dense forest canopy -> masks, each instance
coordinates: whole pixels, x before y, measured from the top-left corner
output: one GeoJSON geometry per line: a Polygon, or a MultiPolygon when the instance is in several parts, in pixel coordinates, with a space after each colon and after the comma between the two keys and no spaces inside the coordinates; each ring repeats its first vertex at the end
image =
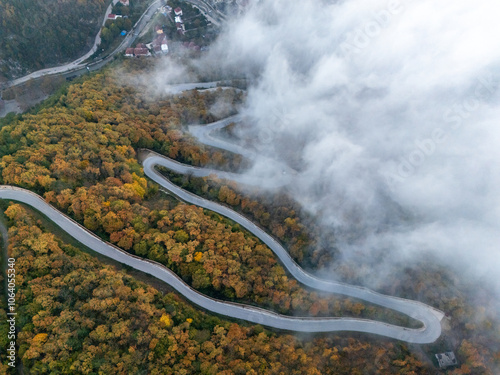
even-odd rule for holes
{"type": "Polygon", "coordinates": [[[36,70],[74,59],[87,52],[93,43],[109,1],[105,0],[71,0],[67,1],[55,0],[46,0],[42,1],[30,0],[17,1],[13,0],[0,0],[0,73],[6,78],[18,77],[28,71],[36,70]]]}
{"type": "MultiPolygon", "coordinates": [[[[115,374],[302,374],[318,375],[323,374],[362,374],[355,368],[363,368],[371,373],[398,374],[431,374],[423,363],[404,346],[383,340],[356,339],[339,336],[300,340],[290,335],[273,333],[257,325],[243,325],[218,318],[202,312],[181,300],[173,293],[162,293],[125,273],[90,256],[45,230],[41,221],[17,204],[12,204],[4,211],[10,222],[10,256],[17,258],[19,315],[18,334],[19,355],[25,370],[32,374],[92,374],[96,373],[115,374]],[[366,363],[366,358],[377,358],[376,362],[366,363]]],[[[4,348],[7,329],[6,312],[2,307],[0,311],[0,345],[4,348]]],[[[1,351],[1,373],[15,374],[15,370],[5,365],[5,351],[1,351]]]]}
{"type": "MultiPolygon", "coordinates": [[[[25,115],[23,121],[6,126],[0,130],[1,179],[3,183],[22,186],[43,195],[45,199],[99,235],[133,254],[157,261],[169,267],[195,288],[218,297],[266,306],[284,313],[320,315],[347,315],[385,319],[404,324],[400,317],[388,311],[340,297],[320,298],[306,291],[294,280],[288,277],[272,252],[257,239],[243,232],[239,226],[219,216],[190,205],[168,202],[163,194],[158,194],[156,185],[145,178],[137,157],[137,148],[148,147],[188,163],[196,165],[211,163],[231,165],[223,154],[197,146],[190,137],[181,132],[181,122],[204,120],[204,109],[210,106],[224,91],[200,94],[196,91],[153,104],[134,96],[131,89],[118,86],[110,76],[99,74],[81,84],[72,85],[56,106],[42,111],[35,115],[25,115]]],[[[294,231],[294,219],[282,214],[278,226],[294,231]]],[[[231,101],[239,101],[239,95],[227,96],[231,101]]],[[[268,215],[261,206],[262,215],[268,215]]],[[[289,215],[294,215],[281,207],[289,215]]]]}
{"type": "MultiPolygon", "coordinates": [[[[10,255],[16,257],[19,267],[19,304],[24,318],[20,321],[19,352],[25,367],[32,373],[94,373],[99,367],[107,373],[204,373],[208,374],[259,373],[361,374],[366,373],[401,374],[435,374],[432,353],[449,349],[456,350],[461,366],[449,374],[492,374],[487,367],[499,359],[498,324],[490,319],[491,307],[486,300],[475,306],[455,279],[440,269],[423,265],[407,271],[405,279],[388,281],[387,293],[421,300],[447,312],[450,316],[444,336],[435,344],[415,348],[399,342],[348,333],[300,340],[280,332],[272,333],[255,326],[245,327],[212,317],[182,303],[172,294],[165,295],[65,244],[21,206],[4,202],[3,210],[10,221],[10,255]],[[471,323],[479,313],[482,319],[471,323]]],[[[148,148],[182,162],[197,166],[209,165],[236,170],[243,164],[241,158],[196,143],[185,130],[185,124],[211,122],[218,119],[208,109],[223,96],[229,105],[236,106],[243,100],[242,95],[230,90],[219,90],[203,93],[192,91],[181,95],[146,98],[134,88],[123,84],[111,68],[101,73],[80,78],[32,114],[13,116],[3,122],[0,132],[0,183],[24,187],[41,195],[50,203],[101,237],[134,254],[163,263],[200,291],[220,298],[255,304],[290,314],[370,317],[401,323],[400,318],[372,306],[339,297],[322,297],[304,289],[288,276],[271,251],[237,225],[216,214],[178,201],[159,192],[157,185],[145,177],[139,159],[139,148],[148,148]]],[[[240,210],[256,220],[292,249],[292,254],[298,262],[317,268],[332,259],[323,255],[315,258],[307,251],[315,242],[299,215],[291,209],[287,199],[275,198],[272,204],[261,204],[223,182],[186,179],[180,183],[240,210]]],[[[121,69],[129,70],[141,62],[126,60],[121,69]]],[[[0,329],[8,329],[2,317],[0,329]]]]}
{"type": "Polygon", "coordinates": [[[110,1],[106,0],[45,0],[41,1],[33,0],[0,0],[0,80],[7,79],[20,76],[29,71],[33,71],[75,59],[84,54],[90,49],[99,30],[104,12],[110,1]]]}

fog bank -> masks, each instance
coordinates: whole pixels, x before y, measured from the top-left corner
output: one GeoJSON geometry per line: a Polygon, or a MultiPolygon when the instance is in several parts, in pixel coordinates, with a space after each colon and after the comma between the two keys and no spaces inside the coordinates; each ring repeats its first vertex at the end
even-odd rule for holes
{"type": "Polygon", "coordinates": [[[223,69],[242,72],[256,79],[248,92],[248,100],[243,112],[251,125],[241,135],[254,138],[259,152],[287,162],[301,173],[292,189],[294,196],[325,225],[335,230],[342,254],[370,255],[378,249],[388,250],[392,258],[413,256],[429,252],[459,264],[471,273],[494,276],[500,265],[500,167],[499,94],[500,50],[498,14],[500,5],[487,1],[444,0],[437,4],[431,1],[365,1],[351,0],[339,2],[305,0],[300,2],[270,1],[256,2],[243,17],[230,24],[203,64],[208,66],[212,60],[223,69]]]}

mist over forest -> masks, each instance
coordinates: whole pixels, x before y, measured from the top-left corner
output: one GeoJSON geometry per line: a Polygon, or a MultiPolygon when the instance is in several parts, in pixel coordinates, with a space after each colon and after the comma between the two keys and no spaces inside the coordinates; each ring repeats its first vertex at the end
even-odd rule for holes
{"type": "MultiPolygon", "coordinates": [[[[437,8],[432,1],[345,1],[339,2],[317,1],[288,2],[279,1],[258,1],[242,16],[229,24],[207,57],[200,61],[198,68],[205,71],[224,71],[251,78],[247,100],[242,111],[247,126],[239,127],[239,136],[252,140],[257,153],[283,161],[298,171],[298,176],[288,188],[296,200],[336,237],[335,247],[344,259],[384,257],[372,275],[385,275],[388,263],[435,257],[443,264],[452,265],[475,281],[489,279],[494,287],[499,288],[495,275],[500,266],[500,199],[498,193],[500,178],[498,141],[500,52],[498,38],[500,26],[496,18],[500,5],[483,0],[477,2],[445,0],[437,8]]],[[[247,173],[263,173],[255,168],[247,173]]],[[[284,177],[276,172],[275,179],[284,177]]]]}
{"type": "Polygon", "coordinates": [[[100,0],[81,2],[82,9],[67,13],[69,0],[52,0],[31,10],[32,0],[0,0],[0,22],[9,36],[0,66],[2,88],[0,123],[0,236],[2,259],[0,306],[0,348],[0,373],[33,373],[312,374],[500,374],[500,252],[499,144],[500,94],[499,6],[490,1],[326,0],[181,1],[134,0],[109,8],[113,21],[105,14],[99,55],[71,69],[75,62],[14,80],[10,79],[71,57],[94,39],[106,5],[100,0]],[[53,60],[40,59],[40,50],[22,47],[41,38],[54,47],[43,52],[53,60]],[[88,24],[88,32],[77,36],[75,16],[88,24]],[[51,25],[60,12],[70,15],[51,25]]]}

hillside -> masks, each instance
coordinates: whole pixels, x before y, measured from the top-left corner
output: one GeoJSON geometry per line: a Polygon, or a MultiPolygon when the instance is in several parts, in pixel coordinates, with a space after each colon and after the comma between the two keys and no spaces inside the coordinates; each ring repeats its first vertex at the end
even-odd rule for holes
{"type": "MultiPolygon", "coordinates": [[[[474,300],[457,278],[427,264],[421,264],[404,270],[404,277],[392,276],[381,291],[408,298],[417,298],[447,312],[451,319],[441,339],[436,344],[415,347],[399,342],[351,333],[302,339],[279,333],[263,332],[260,327],[243,328],[198,313],[121,274],[81,255],[54,237],[52,228],[46,229],[16,204],[2,209],[10,219],[10,256],[17,258],[19,274],[25,275],[19,286],[19,299],[24,318],[18,338],[20,360],[34,373],[45,373],[48,367],[57,368],[59,373],[86,373],[106,364],[108,373],[136,373],[137,366],[148,366],[148,373],[157,373],[168,366],[176,373],[271,373],[352,374],[362,368],[371,373],[436,373],[432,363],[433,353],[451,349],[456,351],[461,367],[450,374],[490,374],[489,364],[498,359],[497,323],[491,315],[490,302],[485,299],[474,300]],[[69,323],[58,318],[62,314],[78,317],[70,333],[69,323]],[[480,314],[484,317],[480,323],[470,324],[471,318],[480,314]],[[132,318],[139,308],[144,312],[140,321],[132,318]],[[96,304],[98,298],[105,298],[114,304],[96,304]],[[32,235],[44,241],[23,241],[32,235]],[[86,280],[77,287],[70,284],[75,280],[86,280]],[[128,287],[133,293],[122,293],[128,287]],[[125,306],[117,311],[116,304],[125,306]]],[[[80,78],[45,105],[37,113],[21,115],[5,121],[0,133],[1,183],[24,187],[44,196],[46,200],[100,236],[133,254],[163,263],[199,291],[222,299],[250,303],[289,314],[320,316],[358,316],[393,321],[397,318],[366,304],[360,304],[338,296],[325,298],[307,290],[288,277],[271,252],[238,226],[216,214],[177,201],[158,192],[158,187],[144,176],[137,154],[139,148],[148,148],[197,167],[209,164],[236,169],[242,162],[225,153],[198,145],[190,136],[182,132],[183,125],[196,121],[211,122],[215,120],[208,110],[223,93],[217,91],[201,94],[196,91],[179,96],[147,99],[133,87],[121,85],[114,70],[107,69],[101,74],[80,78]]],[[[297,236],[295,225],[279,234],[279,228],[299,219],[280,207],[262,206],[249,213],[270,219],[261,223],[286,242],[286,236],[297,236]]],[[[246,199],[235,195],[226,187],[207,187],[221,201],[237,207],[235,199],[246,199]]],[[[141,61],[128,59],[123,68],[128,71],[141,61]]],[[[238,105],[243,98],[229,95],[231,105],[238,105]]]]}
{"type": "Polygon", "coordinates": [[[0,0],[0,81],[18,77],[30,72],[52,66],[75,59],[89,50],[102,23],[102,18],[106,8],[109,4],[109,0],[70,0],[66,1],[56,0],[43,1],[29,0],[20,1],[8,0],[0,0]]]}
{"type": "MultiPolygon", "coordinates": [[[[19,279],[17,297],[19,302],[18,351],[25,373],[38,374],[56,373],[61,374],[236,374],[357,374],[351,370],[362,366],[369,371],[381,371],[385,374],[409,373],[409,369],[418,369],[418,374],[430,374],[423,364],[403,346],[383,341],[339,337],[308,339],[303,340],[288,334],[276,334],[260,326],[231,322],[200,311],[164,288],[146,284],[152,279],[141,280],[78,249],[48,231],[41,220],[16,203],[4,210],[10,222],[9,239],[11,245],[10,256],[15,257],[19,279]],[[364,365],[365,358],[381,357],[375,363],[364,365]]],[[[0,309],[0,345],[5,348],[8,326],[3,305],[0,309]]],[[[4,350],[1,354],[0,371],[5,374],[14,374],[16,369],[8,368],[4,350]]]]}

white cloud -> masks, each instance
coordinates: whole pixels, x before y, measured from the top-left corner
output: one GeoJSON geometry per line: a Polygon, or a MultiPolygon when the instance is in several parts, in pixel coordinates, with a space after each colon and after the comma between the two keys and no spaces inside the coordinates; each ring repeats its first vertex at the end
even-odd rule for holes
{"type": "Polygon", "coordinates": [[[500,27],[498,20],[500,4],[489,1],[442,0],[438,3],[429,0],[397,2],[349,0],[338,2],[305,0],[300,2],[260,1],[243,18],[231,23],[208,59],[223,60],[225,68],[233,70],[247,69],[246,73],[257,78],[249,91],[245,112],[253,125],[249,132],[263,136],[256,144],[262,154],[272,152],[277,159],[292,161],[302,172],[294,190],[294,195],[326,224],[335,226],[346,251],[389,247],[410,256],[429,251],[456,259],[470,272],[490,272],[492,276],[500,267],[500,133],[499,129],[500,27]],[[356,243],[352,243],[352,236],[341,236],[354,230],[359,234],[356,243]],[[410,213],[411,220],[397,212],[410,213]]]}

